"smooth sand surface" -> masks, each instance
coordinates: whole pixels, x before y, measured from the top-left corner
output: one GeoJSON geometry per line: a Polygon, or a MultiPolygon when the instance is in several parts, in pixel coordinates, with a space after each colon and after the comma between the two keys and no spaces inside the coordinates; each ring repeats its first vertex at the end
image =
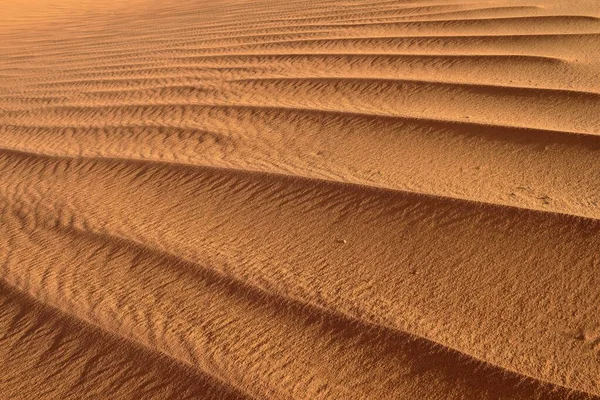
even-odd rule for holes
{"type": "Polygon", "coordinates": [[[2,0],[0,10],[0,399],[600,399],[600,3],[595,0],[503,0],[482,2],[461,0],[291,0],[2,0]]]}

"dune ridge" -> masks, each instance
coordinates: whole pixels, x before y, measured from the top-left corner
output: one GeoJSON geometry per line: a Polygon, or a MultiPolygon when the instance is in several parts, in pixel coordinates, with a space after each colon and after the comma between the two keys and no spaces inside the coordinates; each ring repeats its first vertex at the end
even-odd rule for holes
{"type": "Polygon", "coordinates": [[[594,1],[505,0],[480,2],[435,1],[180,0],[166,3],[156,0],[37,0],[28,5],[8,0],[0,25],[0,355],[7,374],[0,378],[0,398],[309,399],[600,399],[600,293],[600,190],[600,6],[594,1]]]}

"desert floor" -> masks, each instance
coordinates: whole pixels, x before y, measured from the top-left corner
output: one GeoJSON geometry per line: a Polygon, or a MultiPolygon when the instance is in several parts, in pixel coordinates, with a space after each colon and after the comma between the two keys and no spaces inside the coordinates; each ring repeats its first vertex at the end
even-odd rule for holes
{"type": "Polygon", "coordinates": [[[600,3],[596,0],[375,0],[2,0],[0,10],[0,400],[65,399],[600,399],[600,3]]]}

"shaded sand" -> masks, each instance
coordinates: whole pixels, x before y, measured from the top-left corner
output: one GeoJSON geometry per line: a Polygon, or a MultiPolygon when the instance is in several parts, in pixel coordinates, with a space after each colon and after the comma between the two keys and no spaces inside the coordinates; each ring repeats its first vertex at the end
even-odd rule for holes
{"type": "Polygon", "coordinates": [[[0,399],[600,399],[600,38],[600,4],[595,1],[345,1],[101,0],[6,0],[0,16],[0,320],[0,399]]]}

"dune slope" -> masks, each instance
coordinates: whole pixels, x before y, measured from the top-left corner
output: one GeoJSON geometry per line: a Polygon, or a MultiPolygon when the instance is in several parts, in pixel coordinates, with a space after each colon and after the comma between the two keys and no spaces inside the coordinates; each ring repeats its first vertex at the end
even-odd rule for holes
{"type": "Polygon", "coordinates": [[[589,399],[600,398],[600,151],[600,4],[590,0],[407,1],[143,0],[37,0],[26,3],[8,0],[0,27],[0,359],[7,372],[0,377],[0,399],[84,399],[221,399],[589,399]]]}

